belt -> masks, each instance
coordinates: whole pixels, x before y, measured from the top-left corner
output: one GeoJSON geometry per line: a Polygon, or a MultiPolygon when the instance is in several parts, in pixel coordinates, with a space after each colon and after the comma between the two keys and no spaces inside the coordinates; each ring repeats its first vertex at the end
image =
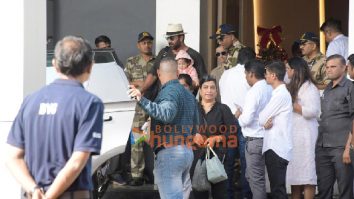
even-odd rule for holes
{"type": "Polygon", "coordinates": [[[160,146],[156,148],[155,148],[154,152],[155,156],[162,150],[166,148],[166,147],[162,145],[163,146],[160,146]]]}
{"type": "Polygon", "coordinates": [[[58,198],[61,199],[89,199],[93,198],[91,196],[91,192],[87,190],[81,190],[77,191],[71,191],[65,192],[58,198]]]}
{"type": "Polygon", "coordinates": [[[263,137],[245,137],[246,142],[247,141],[251,141],[261,139],[263,139],[263,137]]]}

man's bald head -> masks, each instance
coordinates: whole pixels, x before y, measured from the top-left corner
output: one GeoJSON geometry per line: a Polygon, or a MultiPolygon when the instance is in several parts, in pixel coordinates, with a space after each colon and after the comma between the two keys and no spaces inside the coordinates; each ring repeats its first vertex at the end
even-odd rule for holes
{"type": "Polygon", "coordinates": [[[173,74],[177,74],[177,63],[174,59],[169,57],[167,57],[163,58],[160,62],[160,64],[159,68],[160,72],[168,73],[173,74]]]}
{"type": "Polygon", "coordinates": [[[158,71],[158,75],[161,82],[163,84],[170,80],[175,79],[177,79],[177,62],[172,58],[166,57],[166,58],[161,59],[158,71]]]}

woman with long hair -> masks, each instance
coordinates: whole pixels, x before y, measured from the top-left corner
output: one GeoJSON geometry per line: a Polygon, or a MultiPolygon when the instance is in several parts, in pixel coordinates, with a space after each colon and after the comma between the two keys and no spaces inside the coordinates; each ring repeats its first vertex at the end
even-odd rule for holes
{"type": "Polygon", "coordinates": [[[288,64],[286,66],[287,72],[290,82],[287,87],[292,97],[293,105],[293,133],[292,131],[293,145],[292,158],[289,163],[287,169],[287,183],[291,185],[292,199],[298,199],[302,198],[302,191],[304,194],[304,199],[313,199],[315,195],[315,189],[317,182],[315,159],[315,147],[318,134],[318,125],[317,118],[320,112],[320,95],[318,90],[313,82],[308,65],[301,57],[295,57],[288,60],[288,64]]]}

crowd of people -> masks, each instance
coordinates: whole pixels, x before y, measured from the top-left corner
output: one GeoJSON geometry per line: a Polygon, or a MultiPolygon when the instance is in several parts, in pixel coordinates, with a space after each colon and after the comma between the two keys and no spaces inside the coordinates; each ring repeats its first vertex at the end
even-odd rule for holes
{"type": "MultiPolygon", "coordinates": [[[[348,39],[342,34],[340,21],[333,19],[329,19],[319,29],[325,33],[326,40],[329,44],[326,56],[319,51],[319,38],[315,33],[309,32],[304,33],[298,40],[301,54],[284,61],[275,60],[267,63],[257,58],[253,49],[245,46],[237,39],[235,28],[229,24],[222,24],[214,35],[209,38],[217,40],[218,46],[215,53],[218,65],[207,76],[200,72],[200,65],[195,67],[199,80],[200,123],[205,123],[209,125],[225,125],[237,127],[238,147],[227,147],[217,152],[223,163],[229,178],[225,182],[212,185],[210,193],[214,198],[234,198],[233,182],[233,170],[236,156],[239,155],[241,167],[242,198],[267,198],[265,173],[267,169],[271,192],[271,197],[276,198],[287,198],[286,185],[290,185],[292,198],[314,198],[317,185],[319,198],[332,198],[334,182],[338,181],[339,198],[351,198],[353,194],[353,178],[350,154],[351,133],[352,127],[348,122],[352,120],[353,113],[352,106],[353,102],[351,81],[347,79],[346,60],[348,56],[348,39]],[[219,114],[214,114],[217,109],[219,114]]],[[[175,58],[179,61],[182,53],[190,61],[184,66],[193,65],[193,58],[185,55],[188,49],[184,42],[184,35],[183,30],[178,24],[179,32],[175,38],[166,37],[170,46],[174,51],[164,49],[160,51],[159,56],[175,58]]],[[[181,74],[182,84],[189,82],[188,90],[195,90],[198,84],[184,75],[197,76],[179,69],[176,74],[181,74]]],[[[211,145],[222,141],[222,137],[217,134],[211,136],[207,131],[205,136],[208,140],[212,140],[211,145]]],[[[193,190],[192,198],[207,198],[209,194],[202,195],[197,191],[193,190]]],[[[139,91],[141,93],[153,83],[150,78],[139,91]]],[[[204,156],[195,150],[195,160],[204,156]]],[[[193,181],[193,164],[190,175],[193,181]]],[[[162,198],[172,198],[169,194],[162,198]]],[[[198,132],[194,137],[199,139],[198,132]]]]}
{"type": "MultiPolygon", "coordinates": [[[[338,182],[339,198],[346,199],[353,197],[354,139],[352,135],[354,114],[354,87],[348,76],[354,79],[354,54],[348,56],[348,38],[342,34],[340,20],[328,19],[320,28],[329,44],[325,55],[319,51],[320,38],[314,33],[306,32],[298,39],[300,54],[285,61],[276,60],[265,62],[259,59],[253,49],[244,45],[238,40],[235,27],[229,24],[221,24],[215,34],[210,36],[218,45],[215,51],[217,66],[208,74],[201,54],[185,44],[185,33],[181,24],[168,24],[165,37],[168,43],[155,57],[152,52],[154,37],[148,32],[138,33],[137,46],[139,54],[127,59],[124,70],[130,83],[129,95],[137,101],[131,132],[132,136],[145,133],[142,127],[149,123],[150,141],[131,144],[131,179],[129,184],[133,186],[143,185],[145,164],[144,145],[149,144],[154,152],[154,182],[157,186],[162,199],[202,198],[235,199],[234,172],[236,157],[239,157],[241,172],[241,198],[267,199],[266,186],[266,170],[268,174],[271,196],[275,199],[288,199],[286,185],[290,185],[292,199],[314,199],[317,186],[319,199],[333,198],[333,183],[338,182]],[[210,189],[201,191],[191,187],[197,163],[206,159],[206,147],[212,148],[222,163],[227,175],[227,179],[211,184],[210,189]]],[[[28,198],[91,198],[92,183],[90,156],[100,152],[103,117],[103,105],[100,99],[84,90],[82,83],[89,78],[93,64],[91,47],[83,38],[68,36],[57,43],[53,63],[60,76],[58,80],[26,98],[23,103],[10,131],[7,141],[9,145],[7,166],[20,183],[28,198]]],[[[96,48],[110,48],[110,38],[102,35],[95,39],[96,48]]]]}
{"type": "MultiPolygon", "coordinates": [[[[237,39],[235,28],[229,24],[222,24],[211,39],[216,39],[218,46],[215,53],[218,65],[207,75],[201,72],[200,65],[195,66],[195,72],[187,72],[178,68],[177,72],[180,76],[180,81],[188,90],[192,91],[199,87],[199,124],[237,126],[238,147],[227,147],[223,149],[216,148],[218,156],[223,162],[229,178],[223,182],[212,185],[208,194],[193,190],[190,198],[208,198],[209,194],[214,198],[234,198],[233,186],[234,182],[233,171],[236,155],[240,157],[241,169],[242,198],[267,198],[265,173],[267,169],[272,198],[287,198],[286,185],[290,185],[292,198],[314,199],[317,185],[319,198],[332,198],[334,182],[338,181],[339,198],[351,198],[353,194],[353,178],[350,154],[351,133],[352,127],[348,122],[352,120],[353,113],[352,108],[353,102],[351,81],[347,79],[346,61],[348,57],[348,39],[341,32],[341,25],[339,21],[334,19],[329,19],[319,29],[325,33],[326,40],[329,44],[326,55],[322,54],[319,49],[320,38],[314,33],[310,32],[305,33],[298,39],[301,56],[295,56],[285,61],[275,60],[267,63],[257,58],[253,49],[245,46],[237,39]],[[199,77],[197,85],[195,76],[199,77]]],[[[184,68],[193,66],[193,60],[192,56],[186,56],[189,48],[184,44],[184,33],[179,23],[177,32],[167,31],[171,35],[175,33],[175,38],[166,37],[170,46],[160,51],[159,57],[176,58],[179,64],[182,56],[185,60],[184,68]]],[[[200,143],[209,144],[213,146],[217,143],[222,142],[223,136],[206,132],[205,137],[200,143]]],[[[194,163],[190,168],[192,182],[194,168],[196,161],[203,156],[204,149],[198,148],[194,153],[194,163]]],[[[149,79],[139,91],[140,95],[156,80],[156,72],[152,72],[153,79],[149,79]]],[[[190,188],[180,189],[180,194],[185,196],[190,188]]],[[[168,194],[160,196],[164,198],[175,198],[168,194]]],[[[200,137],[198,133],[194,137],[197,144],[200,137]]],[[[196,55],[195,51],[191,50],[193,57],[201,57],[196,55]]],[[[231,135],[227,130],[226,139],[231,135]]],[[[159,108],[159,103],[155,101],[155,105],[159,108]]],[[[158,66],[158,59],[153,66],[158,66]]],[[[158,159],[159,150],[155,154],[158,159]]],[[[169,28],[174,25],[170,23],[169,28]]]]}

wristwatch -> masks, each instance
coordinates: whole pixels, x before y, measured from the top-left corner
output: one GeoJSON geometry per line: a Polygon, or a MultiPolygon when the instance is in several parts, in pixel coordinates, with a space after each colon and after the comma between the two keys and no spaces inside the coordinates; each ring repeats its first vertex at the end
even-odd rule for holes
{"type": "Polygon", "coordinates": [[[27,195],[27,194],[31,196],[32,196],[34,192],[38,189],[43,193],[44,193],[44,189],[38,185],[36,185],[29,191],[31,192],[26,193],[26,197],[27,195]]]}

